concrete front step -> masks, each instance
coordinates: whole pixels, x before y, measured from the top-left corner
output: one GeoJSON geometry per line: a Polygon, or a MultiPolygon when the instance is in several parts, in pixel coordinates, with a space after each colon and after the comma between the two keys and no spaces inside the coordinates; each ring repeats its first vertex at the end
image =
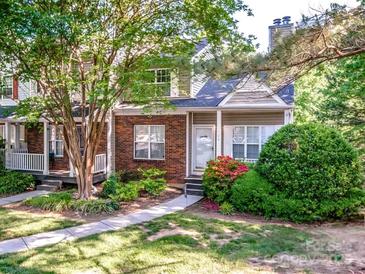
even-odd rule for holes
{"type": "Polygon", "coordinates": [[[203,190],[203,187],[201,183],[186,183],[186,188],[192,190],[196,189],[197,190],[203,190]]]}
{"type": "Polygon", "coordinates": [[[195,176],[193,177],[189,177],[185,178],[185,183],[198,184],[202,184],[202,177],[198,176],[200,177],[195,177],[195,176]]]}
{"type": "Polygon", "coordinates": [[[186,192],[187,196],[188,195],[203,196],[204,193],[203,190],[193,189],[195,190],[191,189],[187,189],[186,192]]]}
{"type": "Polygon", "coordinates": [[[42,190],[52,192],[56,191],[60,188],[58,186],[45,184],[40,184],[42,185],[37,185],[36,190],[42,190]]]}
{"type": "Polygon", "coordinates": [[[45,185],[56,186],[60,188],[62,187],[62,182],[63,184],[62,180],[54,180],[48,179],[46,180],[42,180],[42,185],[45,185]]]}

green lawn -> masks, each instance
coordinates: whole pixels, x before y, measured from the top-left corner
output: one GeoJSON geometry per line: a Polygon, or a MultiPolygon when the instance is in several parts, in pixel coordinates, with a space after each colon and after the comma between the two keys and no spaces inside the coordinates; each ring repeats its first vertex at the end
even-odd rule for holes
{"type": "Polygon", "coordinates": [[[139,226],[133,226],[119,231],[100,234],[72,242],[61,243],[57,245],[0,257],[0,273],[232,273],[258,273],[258,269],[248,265],[247,259],[251,257],[271,257],[282,252],[295,255],[301,255],[306,254],[306,241],[311,240],[312,236],[308,233],[291,228],[275,225],[251,225],[213,219],[206,219],[186,213],[176,213],[139,226]]]}
{"type": "Polygon", "coordinates": [[[64,218],[44,216],[37,214],[35,214],[2,208],[0,208],[0,241],[14,238],[18,237],[31,235],[36,233],[54,230],[72,226],[76,225],[81,223],[73,220],[66,219],[64,218]]]}

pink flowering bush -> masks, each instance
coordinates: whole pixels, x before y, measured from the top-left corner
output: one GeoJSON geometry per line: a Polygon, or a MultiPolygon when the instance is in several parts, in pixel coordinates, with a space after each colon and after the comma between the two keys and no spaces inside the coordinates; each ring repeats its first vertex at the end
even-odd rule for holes
{"type": "Polygon", "coordinates": [[[245,164],[234,159],[229,156],[220,156],[215,160],[209,161],[206,169],[203,176],[203,185],[206,196],[219,204],[229,200],[231,193],[231,189],[233,184],[236,179],[246,173],[249,169],[245,164]]]}

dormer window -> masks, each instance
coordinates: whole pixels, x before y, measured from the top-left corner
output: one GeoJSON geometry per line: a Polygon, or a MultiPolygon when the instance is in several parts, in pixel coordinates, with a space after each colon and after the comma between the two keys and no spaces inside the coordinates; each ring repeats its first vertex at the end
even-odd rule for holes
{"type": "Polygon", "coordinates": [[[153,69],[147,70],[153,74],[151,77],[151,83],[157,85],[155,86],[159,86],[163,91],[163,94],[166,96],[171,96],[171,73],[170,69],[161,69],[157,68],[159,69],[153,69]]]}
{"type": "Polygon", "coordinates": [[[3,76],[2,83],[2,89],[1,98],[12,98],[13,96],[13,76],[9,75],[5,76],[3,76]]]}

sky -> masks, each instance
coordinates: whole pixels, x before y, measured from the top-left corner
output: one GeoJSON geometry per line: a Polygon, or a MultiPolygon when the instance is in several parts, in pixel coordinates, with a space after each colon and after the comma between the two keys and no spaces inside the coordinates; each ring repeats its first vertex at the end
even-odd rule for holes
{"type": "Polygon", "coordinates": [[[350,7],[354,7],[358,5],[357,0],[283,0],[244,0],[244,3],[248,5],[252,9],[254,16],[249,17],[244,14],[237,14],[236,18],[239,22],[238,26],[240,31],[247,35],[252,34],[257,37],[257,41],[260,45],[259,51],[267,51],[268,43],[268,26],[272,24],[274,18],[281,18],[284,16],[291,16],[293,22],[300,21],[302,14],[309,15],[315,14],[314,9],[324,10],[329,7],[331,3],[335,2],[342,5],[344,4],[350,7]]]}

